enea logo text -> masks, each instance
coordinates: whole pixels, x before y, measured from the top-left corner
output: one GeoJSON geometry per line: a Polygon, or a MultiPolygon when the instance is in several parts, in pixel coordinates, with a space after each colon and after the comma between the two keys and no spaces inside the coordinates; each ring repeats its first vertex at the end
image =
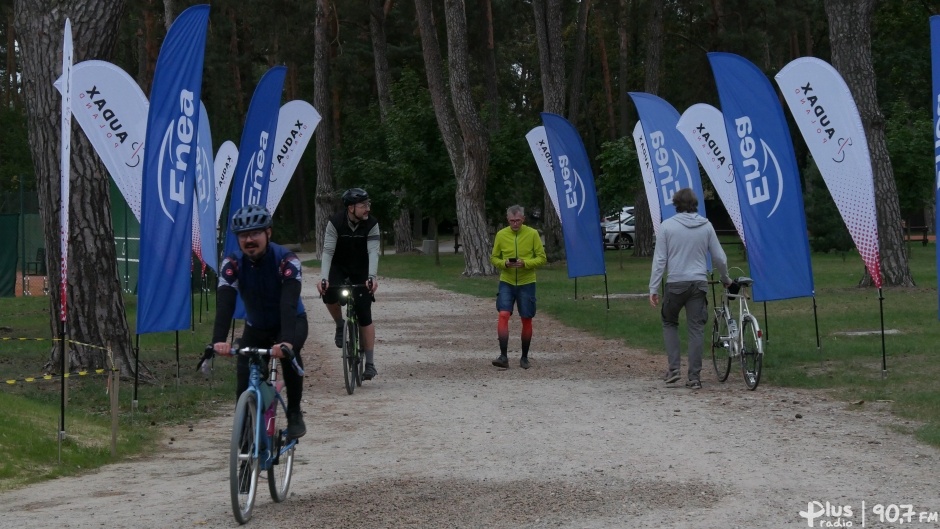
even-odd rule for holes
{"type": "Polygon", "coordinates": [[[196,154],[197,152],[195,174],[196,190],[196,197],[200,212],[206,212],[210,205],[215,205],[209,201],[209,186],[212,186],[211,177],[213,170],[209,163],[209,156],[204,145],[197,145],[196,154]]]}
{"type": "Polygon", "coordinates": [[[690,169],[676,150],[667,149],[665,145],[666,141],[665,137],[661,131],[655,131],[650,134],[653,158],[656,164],[656,172],[658,176],[659,186],[663,204],[671,204],[673,195],[684,187],[693,188],[690,169]]]}
{"type": "Polygon", "coordinates": [[[175,222],[174,214],[169,211],[175,212],[179,206],[168,204],[168,200],[184,206],[187,188],[186,175],[189,164],[195,137],[195,127],[192,119],[195,112],[194,97],[193,92],[183,89],[179,95],[179,107],[180,115],[168,125],[159,149],[158,162],[158,189],[161,206],[165,214],[171,222],[175,222]]]}
{"type": "MultiPolygon", "coordinates": [[[[935,156],[936,178],[936,185],[938,190],[940,190],[940,120],[939,118],[935,125],[935,156]]],[[[940,94],[937,94],[937,98],[936,102],[937,106],[935,112],[937,116],[940,116],[940,94]]]]}
{"type": "Polygon", "coordinates": [[[253,153],[246,170],[241,193],[242,199],[242,204],[261,204],[261,193],[263,188],[265,176],[263,169],[265,161],[265,152],[267,148],[268,138],[269,134],[265,131],[261,131],[259,138],[259,148],[253,153]]]}
{"type": "Polygon", "coordinates": [[[784,190],[782,170],[775,154],[769,146],[761,138],[760,143],[760,152],[758,152],[758,144],[752,136],[753,130],[751,121],[748,115],[735,119],[736,133],[739,139],[739,150],[743,160],[740,171],[736,171],[744,180],[747,203],[753,207],[772,199],[771,181],[776,181],[776,195],[772,209],[766,216],[771,218],[781,201],[784,190]]]}
{"type": "Polygon", "coordinates": [[[580,176],[576,170],[570,167],[570,162],[567,155],[561,155],[558,159],[564,184],[565,205],[569,209],[577,207],[579,216],[583,209],[585,202],[585,190],[583,182],[580,176]]]}

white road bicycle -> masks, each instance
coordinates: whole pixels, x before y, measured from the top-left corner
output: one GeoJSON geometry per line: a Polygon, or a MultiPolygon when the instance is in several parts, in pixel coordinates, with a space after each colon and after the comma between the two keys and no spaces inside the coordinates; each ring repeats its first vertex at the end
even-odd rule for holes
{"type": "Polygon", "coordinates": [[[757,389],[761,376],[764,351],[762,333],[757,317],[750,313],[747,302],[753,279],[744,276],[736,278],[729,287],[723,290],[721,304],[714,308],[715,315],[712,328],[711,343],[711,352],[713,363],[718,380],[723,383],[728,377],[734,358],[739,359],[746,386],[750,390],[757,389]],[[732,308],[737,299],[737,319],[732,308]]]}

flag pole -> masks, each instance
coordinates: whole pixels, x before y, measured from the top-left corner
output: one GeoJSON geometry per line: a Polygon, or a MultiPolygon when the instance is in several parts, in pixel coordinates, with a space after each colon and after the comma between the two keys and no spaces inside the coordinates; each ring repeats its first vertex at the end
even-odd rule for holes
{"type": "Polygon", "coordinates": [[[60,320],[58,327],[59,331],[60,355],[60,374],[61,378],[60,385],[60,416],[58,438],[58,463],[62,464],[62,444],[66,434],[65,425],[65,411],[66,401],[65,397],[66,387],[66,359],[65,322],[60,320]]]}
{"type": "Polygon", "coordinates": [[[58,438],[58,461],[62,464],[62,443],[65,437],[65,420],[67,361],[66,356],[65,328],[67,324],[67,278],[69,238],[70,172],[70,157],[72,105],[71,105],[73,45],[70,19],[66,18],[64,27],[62,51],[62,75],[56,83],[61,88],[62,98],[60,130],[60,249],[59,321],[60,359],[60,416],[58,438]]]}
{"type": "Polygon", "coordinates": [[[139,342],[140,334],[136,334],[135,339],[134,356],[135,356],[134,379],[134,387],[132,403],[132,411],[136,412],[138,405],[138,392],[139,370],[139,342]]]}
{"type": "Polygon", "coordinates": [[[882,381],[886,378],[887,374],[886,359],[885,334],[883,301],[884,299],[882,287],[878,287],[879,297],[879,307],[881,327],[882,356],[882,381]]]}
{"type": "Polygon", "coordinates": [[[177,394],[180,386],[180,360],[179,353],[180,349],[179,344],[179,332],[178,329],[175,333],[175,338],[176,360],[176,378],[177,394]]]}
{"type": "Polygon", "coordinates": [[[605,296],[607,308],[607,311],[611,310],[610,309],[609,295],[608,282],[608,278],[606,272],[604,275],[605,292],[605,296]]]}
{"type": "Polygon", "coordinates": [[[817,311],[817,306],[815,294],[812,296],[813,304],[813,310],[815,327],[816,335],[817,351],[820,351],[821,347],[817,311]]]}

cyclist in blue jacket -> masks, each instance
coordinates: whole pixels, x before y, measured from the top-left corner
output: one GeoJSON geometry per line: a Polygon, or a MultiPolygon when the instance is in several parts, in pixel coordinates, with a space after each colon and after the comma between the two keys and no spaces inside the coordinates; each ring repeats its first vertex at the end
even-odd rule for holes
{"type": "MultiPolygon", "coordinates": [[[[226,339],[236,307],[236,297],[240,295],[245,307],[246,321],[240,344],[244,347],[270,348],[273,356],[281,359],[282,375],[287,391],[288,437],[301,438],[306,432],[301,409],[303,379],[282,356],[281,345],[291,349],[299,365],[303,366],[300,352],[307,337],[308,327],[304,306],[301,300],[301,263],[294,253],[271,241],[272,216],[266,208],[253,204],[240,208],[232,217],[231,229],[237,236],[240,250],[226,257],[220,267],[215,321],[212,340],[214,352],[221,355],[231,355],[231,347],[226,339]]],[[[237,378],[236,399],[248,388],[249,364],[247,357],[239,356],[237,360],[237,378]]]]}

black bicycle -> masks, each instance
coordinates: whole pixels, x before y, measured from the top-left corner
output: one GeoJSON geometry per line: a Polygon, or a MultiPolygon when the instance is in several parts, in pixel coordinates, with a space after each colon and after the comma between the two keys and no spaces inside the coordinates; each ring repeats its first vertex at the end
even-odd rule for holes
{"type": "Polygon", "coordinates": [[[343,330],[342,349],[342,355],[344,379],[344,384],[348,394],[352,395],[357,387],[361,386],[365,369],[365,359],[363,358],[358,317],[355,307],[355,300],[356,296],[371,295],[371,289],[369,284],[352,284],[346,283],[337,287],[329,287],[338,289],[340,306],[345,306],[345,322],[343,330]]]}

